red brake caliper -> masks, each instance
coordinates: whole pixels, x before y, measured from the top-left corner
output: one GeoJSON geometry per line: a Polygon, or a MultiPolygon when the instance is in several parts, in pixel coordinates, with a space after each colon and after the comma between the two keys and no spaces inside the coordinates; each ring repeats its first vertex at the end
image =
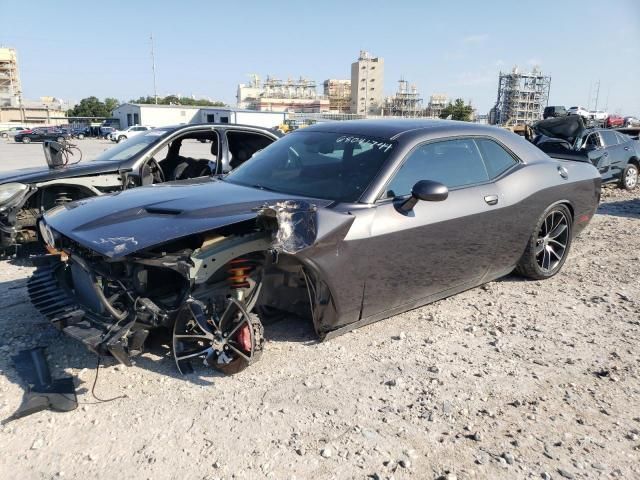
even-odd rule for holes
{"type": "Polygon", "coordinates": [[[251,342],[251,337],[249,328],[249,324],[245,323],[244,325],[239,328],[236,339],[242,350],[246,352],[246,353],[250,353],[252,349],[251,342]]]}

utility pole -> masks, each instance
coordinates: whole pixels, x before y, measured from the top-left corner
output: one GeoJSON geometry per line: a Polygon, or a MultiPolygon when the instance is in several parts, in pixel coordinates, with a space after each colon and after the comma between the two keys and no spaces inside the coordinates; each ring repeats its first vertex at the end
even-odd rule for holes
{"type": "Polygon", "coordinates": [[[154,48],[153,35],[152,32],[150,36],[151,44],[151,55],[152,63],[153,83],[153,87],[155,104],[158,104],[158,100],[156,84],[156,78],[155,61],[154,48]]]}

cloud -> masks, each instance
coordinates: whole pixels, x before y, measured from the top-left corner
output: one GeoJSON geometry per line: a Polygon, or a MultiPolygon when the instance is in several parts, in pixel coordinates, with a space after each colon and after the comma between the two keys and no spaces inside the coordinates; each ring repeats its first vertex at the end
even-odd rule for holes
{"type": "Polygon", "coordinates": [[[463,37],[462,42],[465,44],[481,44],[487,41],[489,37],[490,36],[486,33],[482,33],[480,34],[476,34],[470,35],[463,37]]]}

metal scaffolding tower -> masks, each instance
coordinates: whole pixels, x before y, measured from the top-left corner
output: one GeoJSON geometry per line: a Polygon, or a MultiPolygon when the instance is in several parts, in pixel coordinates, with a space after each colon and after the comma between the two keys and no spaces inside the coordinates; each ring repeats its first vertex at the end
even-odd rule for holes
{"type": "Polygon", "coordinates": [[[423,100],[420,96],[415,85],[409,86],[408,80],[400,79],[398,90],[394,96],[388,98],[385,103],[384,111],[384,115],[403,117],[417,117],[423,115],[422,102],[423,100]]]}
{"type": "Polygon", "coordinates": [[[21,101],[21,89],[19,77],[16,49],[11,48],[0,48],[0,107],[15,107],[20,105],[21,101]]]}
{"type": "Polygon", "coordinates": [[[263,85],[263,93],[261,96],[264,98],[285,98],[289,99],[294,98],[306,98],[311,99],[318,98],[316,82],[312,80],[308,80],[301,77],[297,80],[289,79],[285,81],[268,76],[263,85]]]}
{"type": "Polygon", "coordinates": [[[529,124],[542,119],[543,110],[547,106],[551,81],[551,77],[543,75],[535,66],[531,73],[521,73],[515,66],[511,73],[504,73],[500,72],[499,79],[498,96],[494,111],[493,123],[503,125],[514,125],[529,124]]]}

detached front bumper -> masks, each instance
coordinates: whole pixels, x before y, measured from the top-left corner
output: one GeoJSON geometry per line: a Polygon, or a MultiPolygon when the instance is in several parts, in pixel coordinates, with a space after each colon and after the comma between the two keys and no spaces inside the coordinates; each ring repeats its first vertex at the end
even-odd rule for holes
{"type": "Polygon", "coordinates": [[[130,352],[139,352],[148,332],[141,329],[137,335],[127,341],[122,340],[123,335],[129,333],[132,325],[127,319],[119,323],[110,317],[98,314],[76,300],[72,287],[68,262],[62,262],[59,255],[51,255],[39,258],[40,264],[28,282],[28,292],[32,303],[41,313],[51,321],[54,326],[69,336],[81,342],[90,350],[99,355],[111,355],[123,364],[130,365],[130,352]]]}

